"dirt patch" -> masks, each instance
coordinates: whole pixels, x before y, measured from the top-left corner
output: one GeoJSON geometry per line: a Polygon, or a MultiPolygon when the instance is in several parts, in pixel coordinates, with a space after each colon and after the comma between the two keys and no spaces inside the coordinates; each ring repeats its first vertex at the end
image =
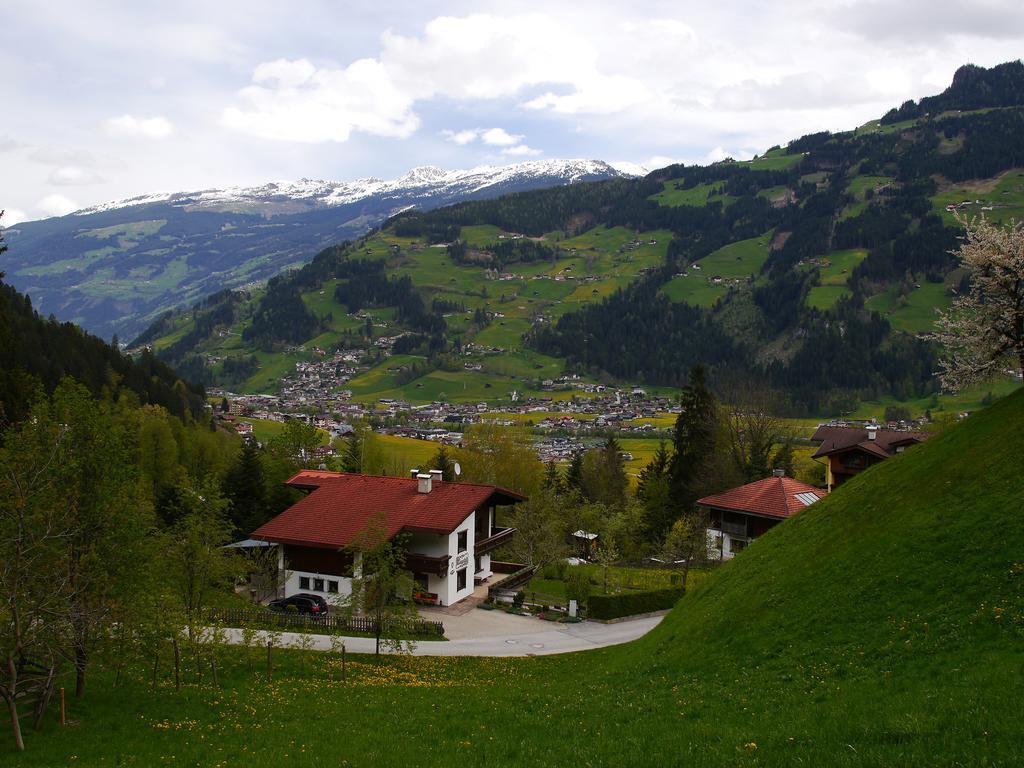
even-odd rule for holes
{"type": "Polygon", "coordinates": [[[953,182],[940,175],[932,176],[939,188],[940,192],[953,188],[960,189],[978,194],[986,194],[992,192],[998,185],[1003,178],[1010,174],[1019,173],[1021,169],[1015,168],[1003,172],[989,179],[977,179],[953,182]]]}
{"type": "Polygon", "coordinates": [[[777,251],[781,249],[792,234],[792,231],[780,231],[775,234],[769,246],[769,251],[777,251]]]}

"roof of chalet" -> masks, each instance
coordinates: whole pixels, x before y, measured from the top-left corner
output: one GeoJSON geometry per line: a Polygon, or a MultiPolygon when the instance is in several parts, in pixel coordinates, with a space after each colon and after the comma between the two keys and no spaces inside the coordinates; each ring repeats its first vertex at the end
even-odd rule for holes
{"type": "Polygon", "coordinates": [[[251,537],[284,544],[340,549],[350,545],[375,517],[382,514],[386,533],[389,539],[401,532],[451,533],[474,511],[487,504],[510,504],[527,499],[520,494],[496,486],[434,481],[430,493],[419,493],[417,479],[303,470],[285,482],[289,486],[312,491],[302,499],[253,532],[251,537]]]}
{"type": "Polygon", "coordinates": [[[777,518],[787,518],[827,495],[826,491],[788,477],[773,476],[699,499],[696,504],[728,511],[732,511],[777,518]]]}
{"type": "Polygon", "coordinates": [[[868,430],[862,427],[823,425],[817,428],[810,441],[821,443],[812,458],[821,457],[855,448],[859,448],[882,459],[895,455],[897,447],[922,442],[928,438],[929,434],[925,432],[905,430],[875,429],[875,440],[869,439],[868,430]]]}

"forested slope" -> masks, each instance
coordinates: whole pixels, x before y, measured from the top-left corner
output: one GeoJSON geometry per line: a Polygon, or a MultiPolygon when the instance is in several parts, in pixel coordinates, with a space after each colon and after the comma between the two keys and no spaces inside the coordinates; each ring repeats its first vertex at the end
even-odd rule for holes
{"type": "MultiPolygon", "coordinates": [[[[418,356],[423,376],[441,368],[462,381],[468,341],[514,361],[483,366],[500,377],[467,391],[491,399],[517,389],[531,391],[539,379],[565,373],[675,387],[694,363],[707,364],[713,383],[765,382],[795,414],[849,411],[860,398],[924,396],[935,390],[936,352],[925,337],[935,316],[967,283],[953,256],[961,227],[954,217],[983,214],[997,222],[1024,215],[1024,66],[1017,62],[990,69],[961,68],[947,92],[902,109],[913,117],[894,122],[890,116],[847,132],[810,134],[746,162],[725,161],[708,166],[671,165],[640,180],[619,179],[516,194],[431,211],[401,213],[368,239],[327,249],[302,269],[272,280],[266,290],[242,300],[226,295],[192,315],[168,315],[143,335],[169,360],[208,381],[231,381],[196,357],[201,351],[221,356],[243,386],[267,385],[268,355],[291,345],[367,347],[376,333],[409,335],[399,351],[418,356]],[[377,260],[401,285],[390,286],[372,267],[354,267],[358,260],[377,260]],[[221,344],[213,331],[230,327],[244,343],[221,344]]],[[[440,384],[411,393],[388,378],[391,394],[437,396],[440,384]]]]}

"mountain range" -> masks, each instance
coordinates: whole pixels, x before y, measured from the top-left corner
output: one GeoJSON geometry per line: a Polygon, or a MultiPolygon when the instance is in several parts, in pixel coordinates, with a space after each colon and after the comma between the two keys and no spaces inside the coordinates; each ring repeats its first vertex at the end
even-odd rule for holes
{"type": "Polygon", "coordinates": [[[413,208],[427,210],[463,201],[483,199],[550,186],[623,177],[629,175],[597,160],[539,160],[504,166],[482,166],[467,170],[444,170],[430,165],[416,168],[394,181],[369,178],[347,181],[302,180],[244,187],[144,195],[88,207],[65,216],[17,224],[4,231],[9,248],[4,265],[9,284],[30,295],[37,310],[74,322],[101,336],[132,337],[164,311],[200,300],[220,290],[255,283],[305,263],[324,246],[360,236],[395,213],[413,208]]]}
{"type": "Polygon", "coordinates": [[[496,400],[515,394],[545,396],[561,377],[679,387],[693,364],[704,363],[716,388],[770,391],[790,414],[835,414],[852,411],[862,400],[931,398],[936,391],[936,350],[927,338],[936,314],[967,286],[968,277],[953,255],[963,230],[954,215],[984,215],[997,223],[1024,215],[1024,64],[1014,62],[991,69],[963,67],[943,94],[909,104],[847,132],[807,134],[749,161],[669,166],[646,176],[560,186],[435,209],[403,211],[366,238],[326,248],[305,266],[251,291],[224,291],[189,311],[164,315],[137,339],[190,378],[247,392],[281,387],[283,377],[314,363],[316,383],[304,396],[327,402],[342,388],[358,399],[394,398],[417,402],[496,400]],[[358,363],[333,363],[333,353],[358,363]]]}

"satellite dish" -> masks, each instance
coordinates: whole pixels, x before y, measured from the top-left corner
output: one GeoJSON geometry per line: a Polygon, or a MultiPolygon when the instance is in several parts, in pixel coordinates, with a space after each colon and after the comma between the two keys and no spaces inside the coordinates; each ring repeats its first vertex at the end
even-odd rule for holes
{"type": "Polygon", "coordinates": [[[454,473],[457,477],[460,476],[462,471],[459,462],[455,461],[453,469],[454,469],[454,473]]]}

